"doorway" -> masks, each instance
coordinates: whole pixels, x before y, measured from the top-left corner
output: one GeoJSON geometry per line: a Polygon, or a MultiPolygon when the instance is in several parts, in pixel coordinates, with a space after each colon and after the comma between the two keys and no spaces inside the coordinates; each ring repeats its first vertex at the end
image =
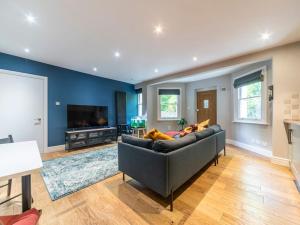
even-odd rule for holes
{"type": "Polygon", "coordinates": [[[201,91],[197,92],[197,121],[198,123],[208,119],[210,119],[210,125],[216,124],[217,122],[217,91],[215,90],[210,90],[206,91],[201,91]]]}
{"type": "Polygon", "coordinates": [[[44,152],[48,145],[47,128],[47,78],[39,76],[32,75],[2,70],[0,70],[0,122],[1,126],[0,135],[2,138],[11,134],[16,142],[25,141],[30,141],[34,140],[37,141],[40,152],[44,152]]]}

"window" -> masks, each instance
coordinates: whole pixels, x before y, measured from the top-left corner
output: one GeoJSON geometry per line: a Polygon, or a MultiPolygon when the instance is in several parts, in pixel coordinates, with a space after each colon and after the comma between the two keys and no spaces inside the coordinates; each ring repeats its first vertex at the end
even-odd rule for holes
{"type": "Polygon", "coordinates": [[[143,116],[142,111],[142,93],[138,93],[138,116],[141,117],[143,116]]]}
{"type": "Polygon", "coordinates": [[[266,103],[267,105],[266,92],[266,83],[265,68],[247,74],[240,77],[234,80],[234,96],[235,100],[234,115],[234,122],[256,123],[261,124],[266,124],[267,110],[266,103]]]}
{"type": "Polygon", "coordinates": [[[159,108],[158,115],[159,113],[158,118],[160,120],[178,120],[180,117],[180,103],[179,99],[180,95],[180,89],[159,89],[158,94],[158,110],[159,108]]]}
{"type": "Polygon", "coordinates": [[[256,83],[249,84],[238,88],[238,118],[242,120],[261,120],[262,118],[262,82],[254,82],[256,83]]]}

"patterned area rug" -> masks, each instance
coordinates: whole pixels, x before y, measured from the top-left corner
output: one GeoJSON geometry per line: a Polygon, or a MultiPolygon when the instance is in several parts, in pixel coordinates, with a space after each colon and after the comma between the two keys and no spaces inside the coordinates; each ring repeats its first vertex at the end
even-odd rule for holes
{"type": "Polygon", "coordinates": [[[75,155],[43,161],[43,168],[41,172],[43,178],[47,188],[50,196],[52,200],[56,200],[60,198],[82,189],[86,187],[96,183],[104,179],[114,175],[118,173],[118,155],[117,146],[113,146],[115,147],[111,147],[99,150],[84,153],[80,153],[75,155]]]}

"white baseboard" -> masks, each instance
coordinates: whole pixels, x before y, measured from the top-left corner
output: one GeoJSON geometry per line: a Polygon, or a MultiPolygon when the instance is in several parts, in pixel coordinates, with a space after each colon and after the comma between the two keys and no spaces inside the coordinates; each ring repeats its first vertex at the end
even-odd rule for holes
{"type": "Polygon", "coordinates": [[[55,152],[65,150],[65,145],[59,145],[55,146],[52,146],[47,148],[44,152],[45,153],[55,152]]]}
{"type": "Polygon", "coordinates": [[[273,156],[272,157],[271,162],[275,164],[284,166],[288,167],[290,166],[290,162],[289,159],[279,157],[273,156]]]}
{"type": "Polygon", "coordinates": [[[300,174],[298,170],[297,172],[297,170],[293,163],[291,163],[291,167],[290,165],[291,170],[294,175],[297,182],[297,186],[298,185],[300,184],[300,174]]]}
{"type": "Polygon", "coordinates": [[[289,167],[289,159],[278,157],[272,155],[272,151],[269,150],[258,146],[254,146],[230,139],[226,139],[226,143],[229,144],[242,148],[247,150],[261,155],[267,157],[271,159],[271,162],[275,164],[284,166],[289,167]]]}
{"type": "Polygon", "coordinates": [[[264,156],[270,158],[272,157],[272,151],[269,150],[265,148],[257,146],[255,146],[247,144],[234,140],[230,139],[226,139],[226,143],[229,144],[242,148],[247,150],[264,156]]]}

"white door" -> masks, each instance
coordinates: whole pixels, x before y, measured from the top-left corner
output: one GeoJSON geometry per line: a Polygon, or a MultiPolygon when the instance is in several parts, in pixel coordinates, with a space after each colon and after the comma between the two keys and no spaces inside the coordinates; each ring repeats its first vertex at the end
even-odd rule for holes
{"type": "Polygon", "coordinates": [[[11,134],[15,142],[22,141],[36,140],[38,144],[40,152],[43,152],[44,146],[44,105],[44,80],[38,77],[36,78],[29,76],[23,76],[5,73],[0,71],[0,138],[5,137],[11,134]]]}

